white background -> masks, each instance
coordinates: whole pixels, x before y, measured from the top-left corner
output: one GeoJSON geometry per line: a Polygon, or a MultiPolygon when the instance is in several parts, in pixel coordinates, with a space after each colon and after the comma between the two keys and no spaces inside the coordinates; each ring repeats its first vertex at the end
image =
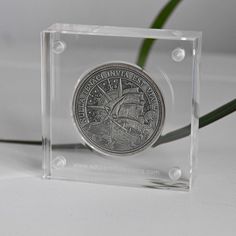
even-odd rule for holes
{"type": "MultiPolygon", "coordinates": [[[[51,236],[56,235],[159,235],[235,235],[236,229],[235,223],[236,215],[236,153],[235,143],[236,137],[236,114],[231,115],[200,131],[200,143],[198,179],[191,193],[184,193],[169,191],[149,190],[58,181],[41,181],[41,161],[42,155],[40,147],[0,144],[0,235],[7,236],[47,235],[51,236]]],[[[117,1],[106,0],[96,1],[89,0],[65,1],[33,1],[25,0],[6,1],[0,0],[0,136],[11,138],[41,139],[40,112],[40,67],[39,32],[55,22],[144,27],[148,26],[158,11],[166,1],[162,0],[132,1],[123,0],[117,1]]],[[[201,96],[201,115],[234,98],[236,89],[235,69],[236,65],[235,28],[236,16],[236,1],[230,0],[221,1],[217,0],[185,0],[179,6],[165,28],[203,31],[203,46],[201,96]]]]}
{"type": "MultiPolygon", "coordinates": [[[[24,40],[31,43],[39,44],[39,32],[56,22],[65,23],[90,24],[141,27],[148,27],[157,13],[167,1],[165,0],[147,0],[145,1],[139,0],[62,0],[58,1],[54,0],[8,0],[0,0],[0,46],[13,46],[24,40]]],[[[235,25],[236,19],[235,8],[236,10],[236,1],[232,0],[184,0],[179,5],[174,14],[167,23],[165,27],[182,30],[196,30],[203,31],[203,47],[204,51],[213,52],[235,53],[236,29],[235,25]]]]}

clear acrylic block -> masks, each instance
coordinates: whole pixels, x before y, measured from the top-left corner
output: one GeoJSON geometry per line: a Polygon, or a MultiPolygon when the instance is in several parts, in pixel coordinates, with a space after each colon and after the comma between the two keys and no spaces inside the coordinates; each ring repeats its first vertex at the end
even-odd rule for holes
{"type": "Polygon", "coordinates": [[[45,178],[61,179],[97,183],[154,188],[183,190],[188,191],[191,187],[196,164],[197,146],[199,90],[199,62],[201,50],[201,32],[130,28],[82,25],[55,24],[42,32],[42,126],[44,155],[43,166],[45,178]],[[144,39],[158,39],[153,45],[144,68],[136,65],[139,49],[144,39]],[[176,140],[176,129],[179,137],[184,136],[176,140]]]}

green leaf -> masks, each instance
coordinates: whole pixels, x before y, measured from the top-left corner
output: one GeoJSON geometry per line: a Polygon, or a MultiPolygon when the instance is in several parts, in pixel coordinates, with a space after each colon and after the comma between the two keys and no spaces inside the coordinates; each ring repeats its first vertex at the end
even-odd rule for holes
{"type": "MultiPolygon", "coordinates": [[[[176,8],[177,6],[182,0],[170,0],[163,8],[154,20],[150,27],[151,28],[157,28],[161,29],[167,21],[168,19],[176,8]]],[[[153,44],[155,40],[153,39],[146,39],[144,40],[143,40],[142,44],[139,50],[138,56],[136,64],[143,68],[144,68],[145,64],[146,64],[147,58],[149,54],[153,44]]]]}
{"type": "MultiPolygon", "coordinates": [[[[204,127],[222,118],[236,111],[236,98],[228,103],[203,116],[199,120],[199,128],[204,127]]],[[[170,0],[163,8],[154,20],[150,27],[151,28],[162,28],[177,6],[182,0],[170,0]]],[[[186,126],[168,133],[159,137],[159,139],[154,143],[152,147],[155,147],[159,145],[177,140],[186,137],[190,134],[191,128],[190,124],[186,126]]],[[[137,60],[138,65],[143,68],[145,65],[150,51],[155,40],[153,39],[145,39],[142,44],[140,48],[137,60]]],[[[53,148],[57,149],[64,148],[82,149],[93,150],[87,145],[75,143],[76,144],[53,144],[53,148]]],[[[0,139],[0,142],[9,143],[21,144],[32,145],[42,145],[42,141],[24,140],[0,139]]]]}
{"type": "MultiPolygon", "coordinates": [[[[226,104],[201,117],[199,120],[199,128],[202,128],[228,115],[236,111],[236,99],[234,99],[226,104]]],[[[154,143],[152,147],[155,147],[161,144],[167,143],[170,142],[186,137],[190,134],[191,126],[190,124],[186,126],[166,134],[162,136],[154,143]]],[[[72,144],[55,144],[54,143],[53,148],[58,149],[86,149],[92,151],[92,150],[88,145],[84,145],[79,143],[74,143],[72,144]]],[[[31,145],[42,145],[42,141],[22,140],[18,140],[0,139],[0,142],[31,145]]]]}
{"type": "MultiPolygon", "coordinates": [[[[233,99],[233,100],[216,109],[209,113],[203,116],[199,119],[199,128],[202,128],[226,116],[236,111],[236,99],[233,99]]],[[[159,139],[151,146],[154,147],[155,147],[161,144],[162,144],[174,141],[188,136],[189,135],[190,135],[191,126],[190,124],[186,126],[171,132],[159,137],[159,139]]]]}

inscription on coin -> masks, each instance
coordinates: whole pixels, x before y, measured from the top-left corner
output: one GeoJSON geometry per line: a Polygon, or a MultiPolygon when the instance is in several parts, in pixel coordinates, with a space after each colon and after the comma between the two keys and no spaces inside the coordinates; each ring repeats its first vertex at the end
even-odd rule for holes
{"type": "Polygon", "coordinates": [[[161,92],[155,82],[150,78],[146,72],[134,65],[118,62],[104,64],[97,67],[89,72],[80,79],[74,93],[73,102],[73,117],[76,125],[80,133],[86,142],[96,150],[105,154],[115,155],[134,154],[150,146],[160,135],[163,127],[165,116],[165,106],[161,92]]]}

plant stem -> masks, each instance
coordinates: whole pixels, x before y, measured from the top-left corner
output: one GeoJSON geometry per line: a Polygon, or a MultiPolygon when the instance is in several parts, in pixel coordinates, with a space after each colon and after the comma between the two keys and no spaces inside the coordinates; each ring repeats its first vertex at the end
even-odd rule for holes
{"type": "Polygon", "coordinates": [[[33,140],[24,140],[8,139],[0,139],[0,143],[10,143],[14,144],[27,145],[42,145],[42,141],[38,140],[39,141],[33,140]]]}
{"type": "MultiPolygon", "coordinates": [[[[236,99],[233,99],[233,100],[214,110],[201,117],[199,120],[199,128],[202,128],[228,115],[236,111],[236,99]]],[[[167,143],[170,142],[186,137],[190,134],[191,126],[189,123],[189,125],[173,131],[162,136],[160,136],[158,140],[154,143],[152,147],[155,147],[161,144],[167,143]]],[[[92,150],[89,146],[81,144],[77,144],[75,143],[73,144],[54,144],[53,143],[52,148],[59,149],[83,149],[92,150]]],[[[28,145],[42,145],[42,141],[24,140],[16,140],[4,139],[0,139],[0,142],[5,143],[23,144],[28,145]]]]}
{"type": "MultiPolygon", "coordinates": [[[[202,128],[226,116],[236,111],[236,99],[233,99],[233,100],[216,109],[209,113],[203,116],[199,119],[199,128],[202,128]]],[[[154,143],[152,147],[155,147],[161,144],[162,144],[174,141],[188,136],[189,135],[190,135],[191,126],[190,124],[186,126],[166,134],[167,135],[160,136],[160,138],[154,143]]]]}
{"type": "MultiPolygon", "coordinates": [[[[161,29],[167,21],[177,6],[182,0],[170,0],[163,8],[154,20],[150,27],[151,28],[161,29]]],[[[143,40],[142,44],[139,50],[138,56],[136,64],[143,68],[144,68],[145,64],[146,64],[147,58],[149,54],[155,40],[153,39],[147,39],[143,40]]]]}
{"type": "MultiPolygon", "coordinates": [[[[199,128],[204,127],[222,118],[236,111],[236,98],[228,103],[203,116],[199,120],[199,128]]],[[[151,28],[162,28],[167,21],[178,5],[182,0],[170,0],[163,8],[154,20],[150,27],[151,28]]],[[[191,126],[190,124],[186,126],[166,134],[159,137],[159,139],[154,143],[152,147],[155,147],[159,145],[177,140],[185,137],[190,135],[191,126]]],[[[136,64],[143,68],[144,68],[149,54],[155,40],[153,39],[145,39],[141,45],[136,64]]],[[[93,150],[89,146],[81,144],[53,144],[51,148],[59,149],[63,148],[68,149],[84,149],[93,150]]],[[[31,145],[42,145],[42,141],[24,140],[18,140],[0,139],[0,142],[5,143],[9,143],[31,145]]]]}

